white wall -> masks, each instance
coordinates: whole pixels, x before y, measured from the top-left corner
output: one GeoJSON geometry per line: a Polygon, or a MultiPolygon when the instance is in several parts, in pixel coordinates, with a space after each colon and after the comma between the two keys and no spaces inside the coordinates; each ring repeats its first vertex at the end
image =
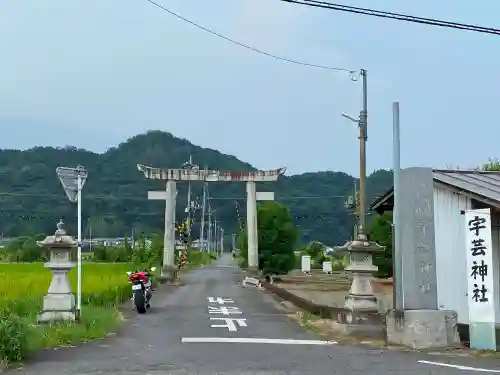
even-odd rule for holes
{"type": "Polygon", "coordinates": [[[500,325],[500,217],[493,214],[491,219],[492,227],[492,241],[493,261],[494,283],[496,289],[494,290],[495,302],[496,300],[495,309],[496,323],[500,325]]]}
{"type": "Polygon", "coordinates": [[[463,210],[470,209],[470,198],[453,192],[445,187],[435,186],[434,191],[434,210],[435,232],[436,262],[438,302],[439,309],[456,311],[458,315],[458,323],[469,324],[468,311],[466,261],[466,253],[464,216],[459,213],[463,210]]]}
{"type": "MultiPolygon", "coordinates": [[[[435,231],[436,261],[438,301],[439,309],[456,311],[458,315],[458,323],[469,324],[468,307],[467,283],[468,271],[466,265],[466,252],[464,216],[459,213],[463,210],[472,209],[470,199],[463,195],[458,194],[444,187],[436,185],[434,189],[434,209],[435,231]]],[[[492,216],[492,231],[493,271],[495,275],[494,284],[496,288],[494,292],[496,303],[496,323],[500,325],[500,218],[492,216]]]]}

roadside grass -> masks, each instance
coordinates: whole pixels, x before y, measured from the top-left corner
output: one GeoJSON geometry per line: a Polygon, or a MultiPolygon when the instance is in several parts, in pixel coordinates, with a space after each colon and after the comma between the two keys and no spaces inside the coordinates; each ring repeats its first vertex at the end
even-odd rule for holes
{"type": "Polygon", "coordinates": [[[217,254],[213,252],[202,252],[195,250],[190,250],[187,257],[188,263],[181,268],[187,270],[200,267],[202,266],[211,264],[215,260],[217,259],[217,254]]]}
{"type": "MultiPolygon", "coordinates": [[[[25,359],[29,354],[42,349],[73,345],[106,336],[117,328],[121,320],[121,315],[117,308],[131,297],[131,290],[126,273],[136,268],[130,263],[82,263],[82,314],[79,322],[56,322],[49,324],[37,324],[37,316],[42,310],[44,296],[47,292],[51,281],[51,271],[45,268],[43,263],[0,263],[0,277],[3,281],[0,285],[0,369],[9,363],[25,359]]],[[[190,251],[188,255],[189,263],[182,269],[186,271],[212,263],[217,258],[216,254],[204,252],[190,251]]],[[[77,272],[76,268],[70,272],[69,277],[73,293],[77,291],[77,272]]],[[[161,273],[159,267],[155,274],[161,273]]],[[[153,282],[157,279],[153,275],[153,282]]]]}
{"type": "MultiPolygon", "coordinates": [[[[51,272],[40,263],[33,264],[0,264],[0,277],[3,281],[0,285],[0,363],[4,363],[22,360],[32,352],[40,349],[68,345],[72,345],[105,336],[117,327],[120,321],[120,316],[117,307],[132,295],[126,273],[132,266],[128,264],[82,264],[82,314],[80,322],[59,322],[46,325],[38,325],[36,319],[42,308],[43,302],[43,297],[47,292],[51,279],[51,272]]],[[[73,291],[76,292],[77,272],[75,268],[69,275],[73,291]]]]}

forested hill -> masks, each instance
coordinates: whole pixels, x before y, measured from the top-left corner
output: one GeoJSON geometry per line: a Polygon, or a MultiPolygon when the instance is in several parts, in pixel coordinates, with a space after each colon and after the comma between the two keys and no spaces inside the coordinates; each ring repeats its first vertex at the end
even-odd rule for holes
{"type": "MultiPolygon", "coordinates": [[[[68,166],[84,165],[90,174],[84,188],[83,199],[84,234],[91,228],[93,237],[129,236],[133,227],[137,233],[163,230],[165,204],[160,201],[147,201],[147,191],[165,189],[161,181],[147,181],[136,169],[137,163],[162,167],[180,167],[192,154],[193,162],[203,167],[225,170],[254,170],[251,165],[217,151],[196,146],[186,140],[177,138],[166,132],[153,131],[134,137],[101,155],[72,147],[61,148],[39,147],[24,151],[14,150],[0,150],[0,231],[5,237],[54,232],[57,220],[64,218],[71,233],[76,234],[76,206],[68,202],[55,172],[56,167],[61,165],[68,166]]],[[[347,196],[353,194],[354,177],[338,172],[317,172],[287,177],[283,175],[278,182],[261,190],[274,190],[277,200],[289,207],[300,229],[303,241],[314,239],[330,244],[342,243],[351,236],[354,216],[343,206],[347,196]]],[[[245,185],[236,183],[232,184],[212,183],[209,188],[213,207],[227,235],[237,228],[238,218],[245,219],[245,199],[245,185]]],[[[370,176],[367,184],[369,197],[375,197],[392,185],[392,174],[387,171],[378,171],[370,176]]],[[[177,219],[184,217],[187,188],[186,184],[178,184],[177,219]]],[[[201,196],[201,184],[197,183],[193,185],[193,196],[201,196]]],[[[200,221],[198,212],[194,230],[197,234],[196,222],[200,221]]]]}

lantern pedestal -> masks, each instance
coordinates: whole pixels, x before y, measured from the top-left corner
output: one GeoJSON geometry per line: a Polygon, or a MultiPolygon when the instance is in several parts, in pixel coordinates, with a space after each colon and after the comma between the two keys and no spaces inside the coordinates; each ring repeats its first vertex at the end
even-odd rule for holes
{"type": "Polygon", "coordinates": [[[44,241],[37,243],[41,246],[49,250],[50,256],[50,261],[44,266],[52,271],[52,280],[47,293],[43,301],[43,309],[36,320],[40,323],[46,323],[58,320],[70,320],[72,321],[76,319],[75,308],[75,297],[72,292],[68,276],[68,273],[75,267],[75,263],[71,262],[71,249],[76,247],[77,243],[72,237],[67,235],[64,229],[62,221],[57,224],[57,229],[54,235],[46,237],[44,241]]]}

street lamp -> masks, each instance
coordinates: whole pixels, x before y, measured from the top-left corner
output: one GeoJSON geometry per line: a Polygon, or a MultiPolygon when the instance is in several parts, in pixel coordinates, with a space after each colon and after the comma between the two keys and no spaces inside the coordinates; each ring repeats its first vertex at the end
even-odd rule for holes
{"type": "Polygon", "coordinates": [[[347,114],[343,112],[341,114],[343,117],[348,119],[352,121],[353,122],[357,123],[359,127],[359,121],[361,120],[357,119],[353,118],[355,117],[350,116],[347,114]]]}

